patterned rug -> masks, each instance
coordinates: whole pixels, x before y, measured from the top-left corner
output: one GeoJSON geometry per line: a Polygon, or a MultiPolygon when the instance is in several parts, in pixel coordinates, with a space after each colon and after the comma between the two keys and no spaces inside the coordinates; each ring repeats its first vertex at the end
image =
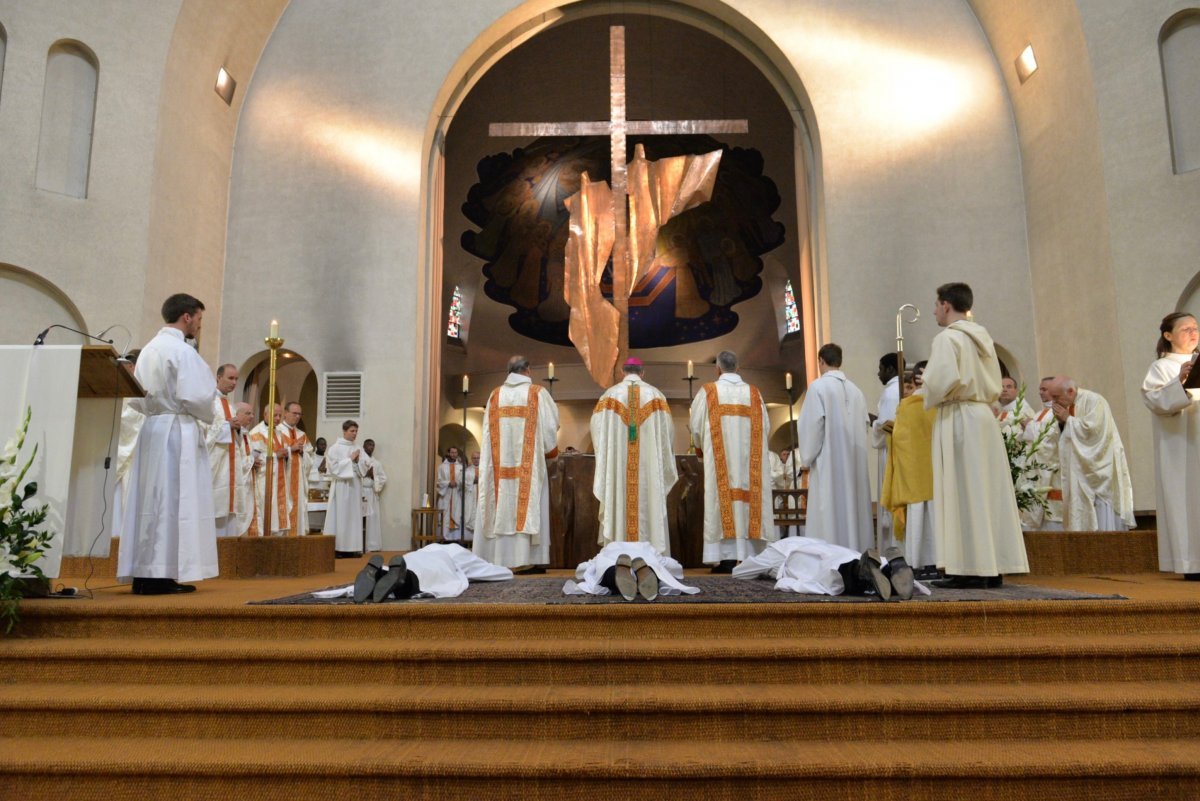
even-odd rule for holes
{"type": "MultiPolygon", "coordinates": [[[[520,604],[550,605],[630,603],[618,596],[567,596],[562,593],[564,577],[527,577],[509,581],[472,584],[460,597],[448,599],[418,599],[406,601],[389,600],[385,603],[428,604],[520,604]]],[[[701,588],[700,594],[662,597],[653,603],[681,604],[830,603],[879,603],[876,597],[805,595],[775,591],[773,580],[739,580],[724,576],[687,576],[684,583],[701,588]]],[[[917,602],[1127,600],[1122,595],[1100,595],[1005,582],[1004,586],[996,589],[954,590],[931,588],[934,594],[927,596],[915,594],[912,600],[917,602]]],[[[249,603],[272,605],[353,605],[353,600],[346,598],[327,600],[315,598],[308,592],[279,598],[249,603]]],[[[648,603],[642,599],[631,603],[648,603]]]]}

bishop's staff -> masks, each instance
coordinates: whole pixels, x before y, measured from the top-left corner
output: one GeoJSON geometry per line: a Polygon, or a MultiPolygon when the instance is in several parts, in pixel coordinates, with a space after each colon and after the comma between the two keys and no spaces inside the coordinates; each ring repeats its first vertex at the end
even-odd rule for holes
{"type": "Polygon", "coordinates": [[[270,350],[268,392],[267,404],[268,416],[267,424],[268,434],[266,446],[267,450],[264,501],[264,520],[266,527],[266,536],[270,536],[274,531],[272,513],[273,468],[276,460],[274,408],[276,400],[276,376],[277,354],[285,340],[279,337],[278,320],[271,320],[269,336],[263,340],[270,350]]]}
{"type": "Polygon", "coordinates": [[[904,383],[905,362],[904,355],[904,339],[903,334],[904,314],[905,310],[911,310],[913,314],[912,319],[908,320],[908,324],[914,324],[920,320],[920,311],[914,304],[904,304],[898,310],[896,317],[896,338],[897,366],[899,386],[898,398],[902,400],[905,396],[904,383]]]}

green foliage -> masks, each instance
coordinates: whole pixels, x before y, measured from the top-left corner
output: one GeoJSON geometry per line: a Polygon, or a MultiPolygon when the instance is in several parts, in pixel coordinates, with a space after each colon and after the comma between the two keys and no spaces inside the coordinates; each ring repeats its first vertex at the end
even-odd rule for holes
{"type": "Polygon", "coordinates": [[[0,458],[0,623],[5,633],[10,632],[18,619],[18,609],[23,587],[28,579],[45,579],[44,575],[36,563],[44,553],[52,537],[52,533],[38,529],[45,523],[49,509],[48,505],[30,505],[38,490],[36,482],[21,484],[36,459],[37,447],[33,448],[27,460],[22,464],[19,460],[28,430],[32,410],[28,409],[15,435],[7,444],[0,458]]]}

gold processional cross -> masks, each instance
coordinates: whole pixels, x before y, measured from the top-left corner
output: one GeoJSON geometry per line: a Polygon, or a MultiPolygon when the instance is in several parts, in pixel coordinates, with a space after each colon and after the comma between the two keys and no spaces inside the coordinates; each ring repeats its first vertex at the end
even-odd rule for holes
{"type": "MultiPolygon", "coordinates": [[[[488,134],[493,137],[588,136],[609,135],[611,155],[611,207],[606,217],[612,221],[612,231],[603,233],[612,237],[613,296],[618,322],[614,359],[605,359],[600,363],[589,359],[589,345],[577,342],[574,322],[576,302],[567,294],[573,310],[572,338],[597,382],[604,387],[609,377],[619,379],[619,367],[629,349],[628,315],[629,298],[638,265],[630,265],[627,147],[627,136],[748,133],[748,120],[626,120],[625,26],[611,26],[610,31],[610,113],[608,121],[541,123],[491,123],[488,134]]],[[[648,232],[651,253],[658,226],[672,216],[709,199],[720,154],[717,150],[707,176],[690,181],[683,175],[683,156],[672,180],[676,198],[662,201],[671,207],[644,216],[654,228],[648,232]],[[691,201],[678,201],[680,186],[694,190],[691,201]],[[706,188],[695,184],[707,184],[707,194],[700,198],[706,188]]],[[[651,200],[658,201],[663,188],[652,186],[648,190],[651,200]]],[[[585,194],[588,184],[585,172],[580,190],[585,194]]],[[[595,279],[595,297],[599,296],[598,273],[595,279]]],[[[603,343],[592,342],[593,353],[603,343]]],[[[645,180],[646,170],[639,170],[637,174],[645,180]]],[[[645,191],[645,187],[635,187],[635,191],[645,191]]],[[[573,218],[572,237],[576,228],[573,218]]],[[[596,266],[602,272],[603,262],[596,266]]]]}

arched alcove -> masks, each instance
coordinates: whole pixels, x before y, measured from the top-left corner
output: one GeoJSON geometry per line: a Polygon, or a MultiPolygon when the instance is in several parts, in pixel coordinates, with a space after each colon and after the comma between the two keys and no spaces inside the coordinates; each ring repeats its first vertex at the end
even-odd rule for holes
{"type": "MultiPolygon", "coordinates": [[[[318,387],[316,375],[312,366],[302,355],[289,350],[280,350],[276,367],[276,401],[281,404],[297,401],[302,405],[302,415],[299,428],[315,440],[317,434],[316,425],[318,418],[318,387]]],[[[240,369],[240,387],[234,390],[241,399],[251,405],[256,420],[260,419],[268,395],[269,379],[269,351],[260,351],[245,361],[240,369]]]]}
{"type": "Polygon", "coordinates": [[[1162,28],[1159,38],[1159,49],[1163,78],[1164,98],[1168,117],[1173,164],[1175,173],[1185,173],[1200,167],[1200,94],[1196,91],[1200,83],[1200,9],[1189,9],[1173,16],[1162,28]]]}
{"type": "Polygon", "coordinates": [[[457,423],[442,425],[438,432],[436,453],[441,455],[445,454],[447,448],[453,446],[459,448],[461,453],[470,454],[480,450],[479,442],[472,432],[457,423]]]}
{"type": "MultiPolygon", "coordinates": [[[[66,293],[54,284],[36,273],[13,265],[0,263],[0,298],[4,299],[5,314],[0,315],[0,344],[30,344],[40,331],[53,324],[60,324],[86,331],[86,323],[79,309],[66,293]]],[[[71,332],[55,330],[48,341],[57,344],[84,344],[84,338],[71,332]]]]}
{"type": "Polygon", "coordinates": [[[51,46],[47,55],[37,166],[36,184],[39,189],[78,198],[87,198],[99,72],[99,60],[87,46],[79,42],[62,40],[51,46]]]}

